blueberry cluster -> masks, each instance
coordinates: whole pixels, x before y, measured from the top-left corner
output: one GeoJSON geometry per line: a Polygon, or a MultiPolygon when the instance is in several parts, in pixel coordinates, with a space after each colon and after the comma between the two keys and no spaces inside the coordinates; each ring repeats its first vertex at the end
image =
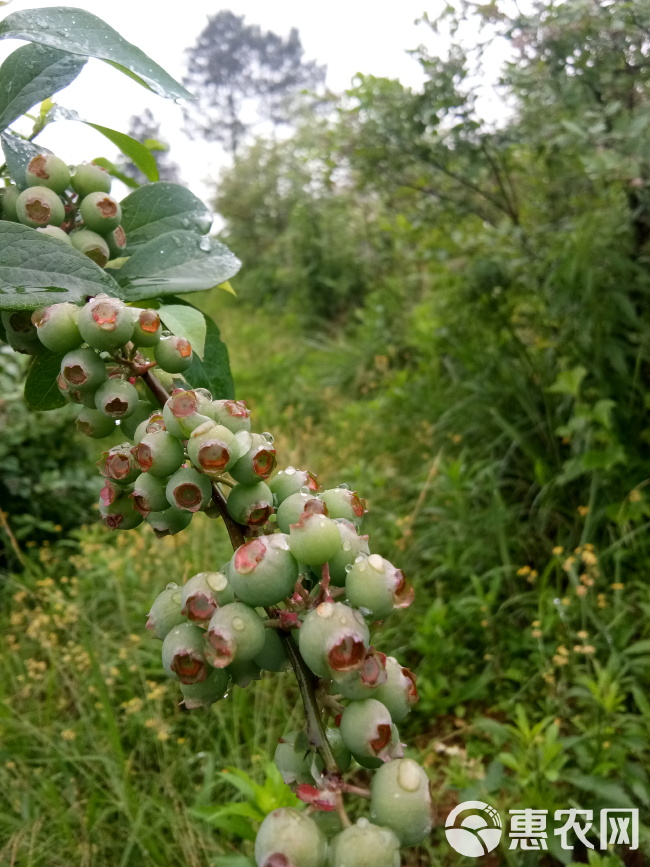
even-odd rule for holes
{"type": "Polygon", "coordinates": [[[370,626],[411,603],[414,592],[402,572],[378,554],[370,553],[367,536],[359,534],[366,503],[346,485],[320,491],[314,474],[288,467],[270,479],[277,460],[270,435],[250,433],[249,412],[241,401],[214,401],[198,390],[175,390],[159,414],[141,425],[133,451],[136,465],[145,471],[135,480],[133,497],[136,508],[146,508],[148,492],[138,485],[174,449],[173,461],[160,467],[162,494],[174,509],[201,508],[210,500],[209,486],[201,487],[199,479],[231,485],[226,507],[231,519],[247,528],[248,537],[218,571],[197,573],[182,586],[171,584],[154,600],[147,626],[162,643],[163,666],[168,675],[179,682],[186,708],[207,707],[226,696],[232,683],[243,687],[266,671],[281,671],[290,665],[287,642],[295,646],[318,686],[325,735],[339,771],[326,768],[306,730],[285,735],[274,756],[285,781],[296,786],[299,797],[329,810],[345,790],[342,774],[355,763],[375,772],[370,793],[370,819],[361,819],[327,842],[316,820],[290,807],[272,811],[261,826],[255,850],[258,867],[271,867],[399,865],[399,847],[420,843],[431,828],[431,807],[427,777],[415,761],[404,757],[396,724],[403,721],[418,698],[414,674],[370,645],[370,626]],[[186,454],[191,466],[182,465],[186,454]]]}
{"type": "Polygon", "coordinates": [[[120,224],[122,216],[120,204],[110,195],[111,177],[103,168],[90,162],[70,167],[57,156],[47,153],[35,155],[28,163],[25,174],[26,189],[21,192],[14,184],[2,190],[2,219],[21,223],[71,245],[103,267],[110,259],[121,256],[126,246],[126,236],[120,224]]]}

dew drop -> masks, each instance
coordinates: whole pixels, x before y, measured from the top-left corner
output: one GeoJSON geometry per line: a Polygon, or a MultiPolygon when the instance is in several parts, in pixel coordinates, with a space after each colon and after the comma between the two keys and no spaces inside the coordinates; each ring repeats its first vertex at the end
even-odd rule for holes
{"type": "Polygon", "coordinates": [[[173,239],[176,246],[180,248],[183,246],[183,243],[181,239],[176,236],[173,239]]]}
{"type": "Polygon", "coordinates": [[[245,629],[245,624],[243,619],[239,617],[235,617],[232,621],[232,626],[236,631],[240,632],[245,629]]]}
{"type": "Polygon", "coordinates": [[[293,466],[289,466],[284,470],[284,474],[289,476],[293,475],[297,472],[295,468],[293,466]]]}
{"type": "Polygon", "coordinates": [[[351,542],[347,541],[344,541],[342,545],[342,549],[347,552],[351,550],[352,546],[351,542]]]}
{"type": "Polygon", "coordinates": [[[77,167],[73,165],[68,166],[71,177],[73,177],[76,175],[77,171],[77,167]]]}
{"type": "Polygon", "coordinates": [[[369,827],[370,823],[368,819],[363,817],[360,817],[357,821],[357,827],[364,829],[368,827],[369,827]]]}
{"type": "Polygon", "coordinates": [[[190,226],[190,222],[188,218],[183,218],[182,221],[182,225],[186,228],[188,228],[190,226]]]}
{"type": "Polygon", "coordinates": [[[210,239],[206,237],[202,237],[199,242],[199,248],[204,252],[209,252],[212,245],[210,239]]]}
{"type": "Polygon", "coordinates": [[[372,615],[372,610],[368,608],[364,607],[359,607],[359,611],[363,617],[368,617],[372,615]]]}
{"type": "Polygon", "coordinates": [[[383,558],[377,554],[373,554],[368,557],[368,562],[371,567],[375,570],[379,572],[384,572],[384,565],[383,558]]]}
{"type": "Polygon", "coordinates": [[[357,563],[359,563],[366,559],[366,558],[361,555],[360,555],[356,557],[354,562],[357,563]]]}
{"type": "Polygon", "coordinates": [[[353,564],[347,564],[345,567],[345,572],[348,573],[352,570],[353,566],[353,564]]]}
{"type": "Polygon", "coordinates": [[[271,444],[275,441],[273,435],[269,432],[262,432],[261,436],[267,443],[271,444]]]}
{"type": "Polygon", "coordinates": [[[178,584],[175,582],[171,582],[166,585],[166,589],[169,590],[176,589],[178,588],[178,584]]]}
{"type": "Polygon", "coordinates": [[[308,495],[312,493],[309,487],[307,486],[302,486],[299,490],[299,492],[303,494],[308,495]]]}
{"type": "Polygon", "coordinates": [[[337,489],[344,490],[351,490],[351,486],[349,484],[345,483],[340,483],[342,484],[337,485],[337,489]]]}
{"type": "Polygon", "coordinates": [[[334,603],[330,602],[324,602],[319,605],[315,610],[316,610],[317,615],[325,619],[332,618],[335,612],[335,608],[334,603]]]}
{"type": "Polygon", "coordinates": [[[206,580],[209,587],[216,592],[224,590],[227,585],[227,579],[221,572],[217,572],[215,573],[207,573],[206,580]]]}
{"type": "Polygon", "coordinates": [[[171,599],[175,604],[181,604],[181,598],[182,600],[181,594],[180,592],[176,592],[172,594],[171,599]]]}

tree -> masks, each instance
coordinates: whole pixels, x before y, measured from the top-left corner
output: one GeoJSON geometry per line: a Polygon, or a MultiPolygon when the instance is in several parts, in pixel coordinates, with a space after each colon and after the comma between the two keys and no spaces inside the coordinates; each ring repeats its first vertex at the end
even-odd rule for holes
{"type": "MultiPolygon", "coordinates": [[[[151,111],[147,107],[141,115],[134,115],[130,118],[128,134],[149,148],[154,153],[159,173],[160,180],[176,183],[181,183],[180,171],[178,166],[170,157],[168,144],[160,139],[160,125],[155,119],[151,111]]],[[[121,171],[141,183],[147,183],[146,179],[142,172],[129,160],[123,160],[118,164],[121,171]]]]}
{"type": "Polygon", "coordinates": [[[262,31],[259,26],[245,24],[245,18],[224,10],[211,17],[194,47],[188,50],[188,73],[184,82],[198,99],[185,114],[190,131],[212,141],[221,142],[234,158],[237,154],[242,141],[255,123],[265,119],[275,125],[285,123],[289,120],[291,99],[302,89],[316,89],[325,79],[325,67],[303,60],[303,50],[297,29],[293,28],[286,38],[271,31],[262,31]]]}

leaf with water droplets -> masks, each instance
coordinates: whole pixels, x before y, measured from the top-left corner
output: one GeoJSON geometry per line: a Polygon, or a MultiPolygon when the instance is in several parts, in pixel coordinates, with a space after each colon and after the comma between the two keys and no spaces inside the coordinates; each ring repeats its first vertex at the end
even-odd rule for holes
{"type": "Polygon", "coordinates": [[[103,292],[116,297],[122,297],[122,291],[113,278],[86,256],[68,244],[25,226],[0,220],[0,309],[9,310],[30,309],[67,301],[79,303],[87,296],[103,292]]]}
{"type": "Polygon", "coordinates": [[[130,194],[121,202],[122,212],[122,225],[127,237],[127,254],[133,253],[136,249],[154,238],[177,229],[197,232],[203,234],[210,229],[212,218],[209,210],[191,191],[175,183],[162,182],[154,185],[147,185],[130,194]]]}
{"type": "Polygon", "coordinates": [[[28,163],[35,155],[52,152],[48,149],[34,144],[10,133],[4,132],[0,136],[0,140],[9,172],[12,179],[21,190],[26,189],[25,173],[28,163]]]}
{"type": "Polygon", "coordinates": [[[186,293],[206,290],[222,284],[237,273],[242,264],[226,246],[217,241],[212,240],[208,251],[200,248],[202,237],[194,232],[177,230],[159,236],[139,247],[119,271],[118,279],[128,301],[136,301],[178,293],[186,293]]]}
{"type": "Polygon", "coordinates": [[[77,76],[86,62],[86,58],[53,48],[32,44],[19,48],[7,57],[0,67],[0,79],[2,86],[0,93],[0,130],[3,130],[35,105],[70,84],[77,76]]]}
{"type": "Polygon", "coordinates": [[[0,24],[0,38],[20,39],[63,50],[76,55],[96,57],[119,69],[144,86],[161,96],[174,99],[193,99],[192,94],[138,48],[127,41],[116,31],[98,17],[81,9],[65,7],[52,7],[43,9],[32,9],[12,12],[0,24]]]}

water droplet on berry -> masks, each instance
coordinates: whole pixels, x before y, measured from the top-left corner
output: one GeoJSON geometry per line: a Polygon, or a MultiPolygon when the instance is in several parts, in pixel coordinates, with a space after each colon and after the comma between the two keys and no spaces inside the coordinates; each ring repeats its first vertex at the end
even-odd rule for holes
{"type": "Polygon", "coordinates": [[[210,238],[204,237],[199,240],[199,248],[204,252],[209,252],[211,248],[211,243],[210,238]]]}
{"type": "Polygon", "coordinates": [[[171,597],[172,601],[176,604],[181,604],[182,597],[180,592],[174,592],[171,597]]]}
{"type": "Polygon", "coordinates": [[[218,573],[208,573],[208,576],[206,577],[206,581],[209,587],[216,592],[221,591],[225,589],[227,585],[227,581],[226,577],[222,574],[217,572],[218,573]]]}
{"type": "Polygon", "coordinates": [[[321,520],[319,523],[319,527],[321,528],[325,528],[327,525],[326,521],[325,520],[321,520]]]}
{"type": "Polygon", "coordinates": [[[175,582],[171,582],[166,585],[166,589],[169,590],[176,589],[178,588],[178,584],[175,582]]]}
{"type": "Polygon", "coordinates": [[[273,435],[269,432],[262,432],[261,436],[267,443],[271,444],[275,441],[273,435]]]}
{"type": "Polygon", "coordinates": [[[352,570],[353,566],[352,564],[347,564],[345,567],[345,572],[348,573],[352,570]]]}
{"type": "Polygon", "coordinates": [[[342,484],[337,485],[337,489],[346,490],[351,490],[351,486],[349,484],[345,483],[340,483],[342,484]]]}
{"type": "Polygon", "coordinates": [[[383,558],[377,554],[373,554],[368,557],[368,562],[371,567],[375,570],[379,572],[384,572],[384,565],[383,558]]]}
{"type": "Polygon", "coordinates": [[[367,617],[371,615],[372,614],[372,610],[365,607],[360,607],[359,610],[363,617],[367,617]]]}
{"type": "Polygon", "coordinates": [[[368,828],[370,824],[369,820],[363,817],[362,817],[357,820],[357,827],[358,827],[362,829],[368,828]]]}
{"type": "Polygon", "coordinates": [[[342,547],[344,551],[350,551],[352,547],[351,543],[349,541],[345,541],[344,543],[343,541],[342,547]]]}
{"type": "Polygon", "coordinates": [[[293,466],[289,466],[284,470],[284,474],[287,475],[292,475],[296,473],[297,472],[296,470],[293,466]]]}
{"type": "Polygon", "coordinates": [[[321,603],[315,610],[318,616],[327,619],[333,617],[335,610],[334,603],[328,602],[321,603]]]}
{"type": "Polygon", "coordinates": [[[235,617],[232,621],[232,626],[236,631],[240,632],[245,629],[245,624],[243,619],[239,617],[235,617]]]}
{"type": "Polygon", "coordinates": [[[299,490],[300,493],[304,494],[308,494],[312,493],[308,486],[302,486],[299,490]]]}

